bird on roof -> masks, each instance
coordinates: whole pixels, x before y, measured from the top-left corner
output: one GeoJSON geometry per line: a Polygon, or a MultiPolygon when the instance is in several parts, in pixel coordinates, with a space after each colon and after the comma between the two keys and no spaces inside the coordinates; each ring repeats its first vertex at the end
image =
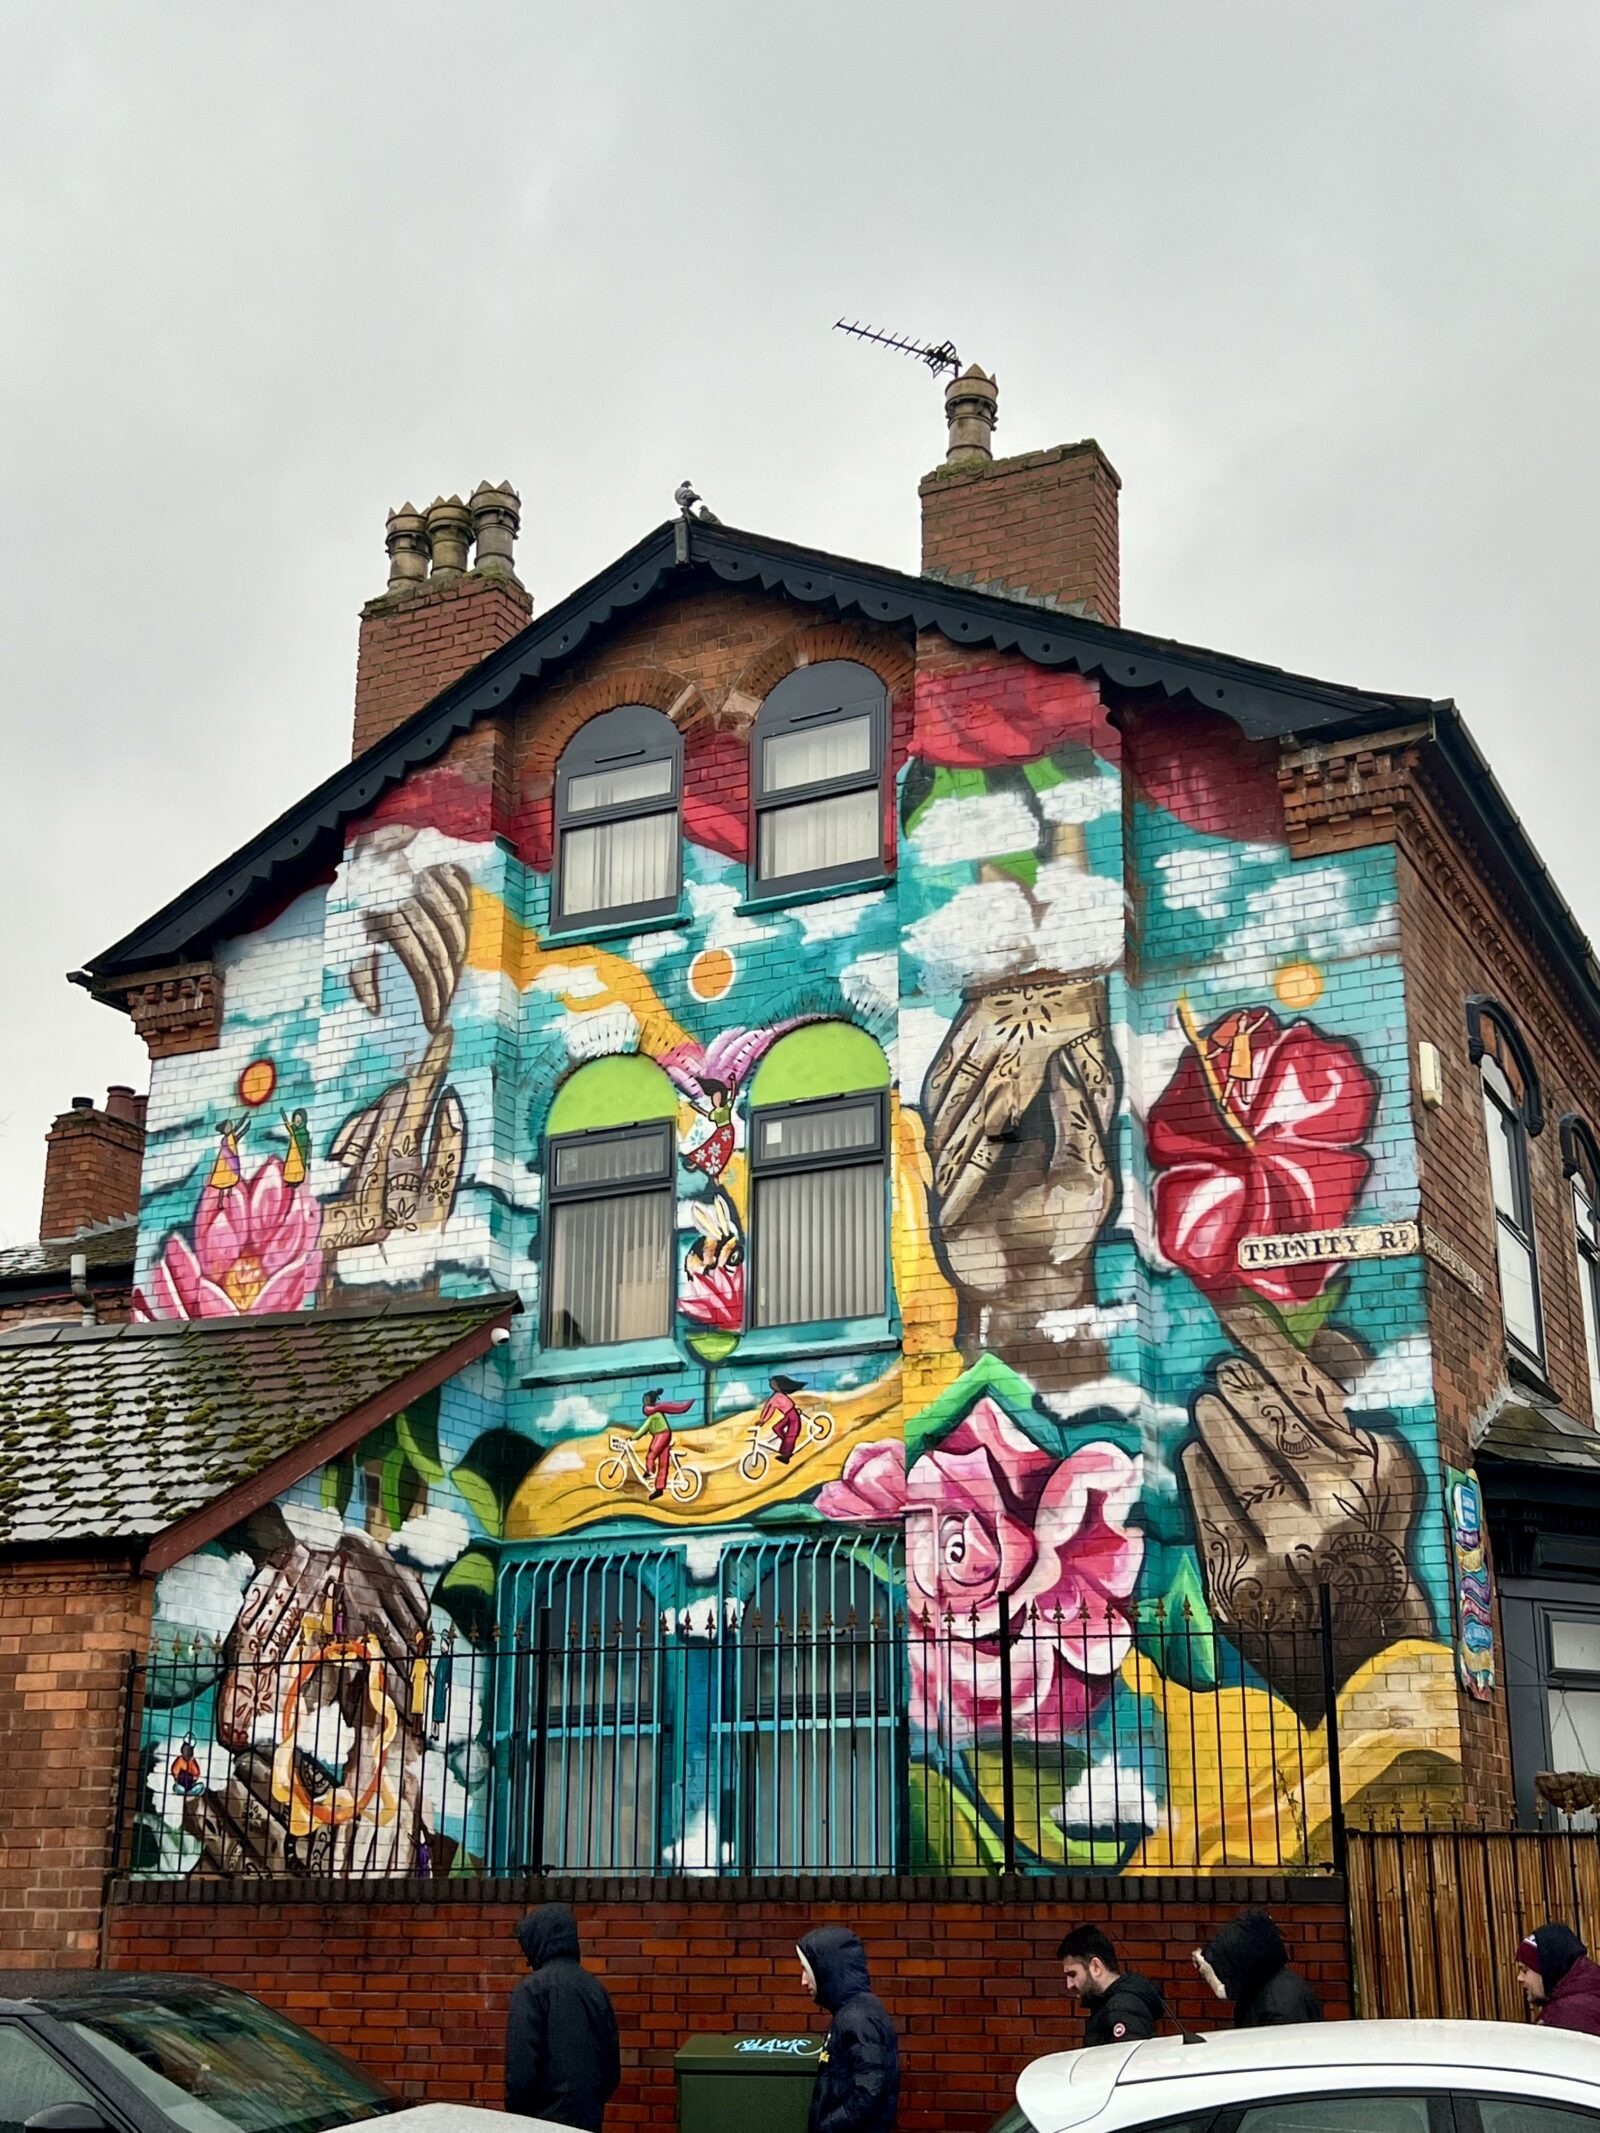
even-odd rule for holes
{"type": "Polygon", "coordinates": [[[686,478],[674,492],[674,500],[685,518],[694,517],[706,524],[718,525],[722,522],[703,503],[698,493],[686,478]]]}

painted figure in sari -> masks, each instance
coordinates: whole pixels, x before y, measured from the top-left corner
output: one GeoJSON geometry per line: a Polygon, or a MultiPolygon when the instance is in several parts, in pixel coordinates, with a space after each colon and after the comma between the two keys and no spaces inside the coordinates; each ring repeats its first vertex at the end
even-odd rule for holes
{"type": "Polygon", "coordinates": [[[702,1095],[691,1098],[696,1110],[709,1121],[711,1132],[683,1155],[684,1163],[714,1182],[722,1176],[733,1156],[735,1143],[735,1130],[733,1122],[734,1090],[730,1084],[713,1078],[698,1077],[702,1095]]]}

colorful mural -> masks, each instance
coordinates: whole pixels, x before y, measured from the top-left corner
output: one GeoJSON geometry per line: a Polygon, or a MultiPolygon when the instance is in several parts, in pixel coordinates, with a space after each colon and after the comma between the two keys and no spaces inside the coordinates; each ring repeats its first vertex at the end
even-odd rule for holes
{"type": "Polygon", "coordinates": [[[152,1862],[317,1861],[342,1845],[433,1872],[481,1866],[498,1719],[490,1701],[449,1697],[454,1740],[434,1737],[437,1667],[512,1631],[505,1596],[528,1564],[637,1562],[649,1591],[746,1605],[716,1566],[732,1545],[829,1546],[853,1529],[889,1542],[907,1643],[913,1833],[927,1862],[982,1866],[1002,1853],[1002,1731],[1027,1811],[1021,1863],[1151,1870],[1223,1861],[1241,1826],[1310,1857],[1328,1814],[1320,1588],[1335,1596],[1333,1676],[1350,1795],[1396,1804],[1453,1783],[1452,1560],[1433,1417],[1416,1207],[1392,856],[1385,847],[1294,863],[1283,844],[1272,757],[1218,718],[1160,711],[1114,725],[1083,678],[946,649],[919,670],[899,778],[895,878],[766,905],[748,898],[743,813],[696,798],[702,741],[689,735],[682,900],[676,917],[584,941],[550,934],[548,779],[531,791],[514,851],[440,768],[362,831],[334,879],[227,949],[222,1046],[158,1065],[141,1227],[140,1309],[164,1317],[312,1308],[385,1295],[518,1290],[526,1307],[510,1344],[160,1583],[157,1631],[172,1691],[146,1720],[151,1770],[175,1773],[149,1818],[152,1862]],[[750,1120],[755,1107],[882,1091],[890,1151],[885,1309],[871,1319],[754,1326],[750,1120]],[[549,1139],[659,1120],[672,1129],[670,1326],[599,1351],[555,1342],[542,1326],[549,1139]],[[240,1686],[262,1652],[299,1684],[264,1710],[240,1686]],[[338,1722],[315,1699],[337,1678],[338,1722]]]}

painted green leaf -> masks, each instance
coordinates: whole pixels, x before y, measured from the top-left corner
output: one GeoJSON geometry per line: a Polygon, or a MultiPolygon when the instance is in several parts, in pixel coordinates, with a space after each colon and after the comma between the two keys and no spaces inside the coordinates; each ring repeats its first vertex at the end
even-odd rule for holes
{"type": "Polygon", "coordinates": [[[1141,1610],[1136,1627],[1136,1644],[1167,1678],[1193,1691],[1209,1691],[1217,1685],[1215,1628],[1194,1554],[1186,1550],[1163,1598],[1161,1611],[1141,1610]]]}
{"type": "Polygon", "coordinates": [[[492,1538],[499,1539],[503,1532],[503,1511],[492,1486],[484,1477],[464,1466],[458,1466],[449,1477],[478,1521],[492,1538]]]}
{"type": "Polygon", "coordinates": [[[1004,1847],[999,1835],[980,1816],[973,1802],[941,1772],[915,1767],[910,1772],[908,1790],[910,1859],[915,1867],[977,1867],[997,1869],[1004,1865],[1004,1847]]]}
{"type": "Polygon", "coordinates": [[[347,1509],[354,1486],[355,1465],[353,1453],[326,1464],[322,1470],[320,1485],[320,1501],[323,1508],[335,1510],[342,1519],[347,1509]]]}
{"type": "Polygon", "coordinates": [[[434,1599],[463,1633],[481,1642],[488,1637],[495,1621],[496,1564],[493,1556],[483,1547],[473,1547],[457,1559],[442,1576],[435,1588],[434,1599]]]}
{"type": "Polygon", "coordinates": [[[906,1457],[909,1464],[944,1437],[986,1393],[995,1398],[1017,1424],[1045,1448],[1061,1457],[1060,1428],[1037,1414],[1034,1408],[1034,1391],[1029,1382],[994,1355],[985,1353],[935,1400],[905,1424],[906,1457]]]}
{"type": "Polygon", "coordinates": [[[1336,1279],[1329,1282],[1320,1295],[1302,1304],[1289,1307],[1269,1306],[1291,1339],[1302,1350],[1308,1350],[1317,1334],[1342,1302],[1347,1286],[1343,1279],[1336,1279]]]}
{"type": "Polygon", "coordinates": [[[438,1402],[436,1394],[400,1413],[396,1420],[398,1440],[413,1465],[430,1485],[444,1481],[446,1469],[440,1454],[438,1435],[438,1402]]]}
{"type": "Polygon", "coordinates": [[[473,1548],[457,1559],[443,1575],[436,1590],[440,1592],[451,1592],[466,1589],[492,1595],[495,1589],[496,1570],[493,1558],[482,1548],[473,1548]]]}
{"type": "Polygon", "coordinates": [[[417,1507],[423,1495],[424,1484],[403,1446],[396,1443],[384,1460],[381,1478],[381,1499],[384,1515],[392,1529],[398,1530],[417,1507]]]}
{"type": "Polygon", "coordinates": [[[1040,862],[1036,852],[1025,852],[991,859],[988,863],[995,871],[1010,876],[1030,890],[1036,885],[1040,862]]]}

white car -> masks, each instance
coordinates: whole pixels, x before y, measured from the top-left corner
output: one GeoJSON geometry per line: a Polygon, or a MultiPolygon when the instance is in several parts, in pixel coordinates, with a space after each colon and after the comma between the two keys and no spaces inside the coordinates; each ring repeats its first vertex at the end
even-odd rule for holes
{"type": "Polygon", "coordinates": [[[993,2133],[1600,2133],[1600,2040],[1555,2029],[1502,2023],[1374,2021],[1273,2027],[1192,2038],[1166,2037],[1052,2055],[1029,2064],[1017,2083],[1018,2110],[1001,2119],[993,2133]]]}

